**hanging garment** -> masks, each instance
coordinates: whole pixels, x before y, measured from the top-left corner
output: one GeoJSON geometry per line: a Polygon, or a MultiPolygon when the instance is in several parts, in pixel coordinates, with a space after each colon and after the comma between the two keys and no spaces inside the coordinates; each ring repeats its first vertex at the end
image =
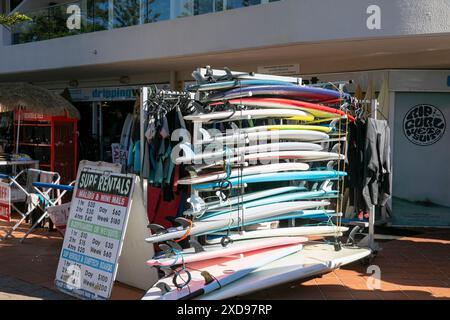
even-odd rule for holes
{"type": "Polygon", "coordinates": [[[167,219],[167,217],[177,217],[179,209],[181,197],[181,193],[179,194],[174,194],[174,198],[168,202],[163,199],[163,193],[161,188],[153,187],[148,187],[147,191],[148,193],[147,211],[149,223],[154,224],[158,224],[163,226],[167,228],[174,227],[167,219]]]}
{"type": "Polygon", "coordinates": [[[386,120],[381,120],[367,119],[367,125],[364,155],[364,172],[362,193],[367,206],[377,205],[384,206],[392,194],[392,174],[390,156],[390,129],[386,120]]]}
{"type": "Polygon", "coordinates": [[[141,147],[140,142],[141,141],[137,140],[134,145],[133,148],[133,154],[134,158],[133,163],[133,172],[137,174],[139,174],[141,170],[141,147]]]}
{"type": "Polygon", "coordinates": [[[347,168],[349,192],[349,204],[355,208],[356,212],[366,212],[368,208],[362,194],[364,173],[365,169],[364,160],[365,140],[367,127],[365,121],[359,119],[353,123],[349,123],[348,156],[348,164],[347,168]]]}

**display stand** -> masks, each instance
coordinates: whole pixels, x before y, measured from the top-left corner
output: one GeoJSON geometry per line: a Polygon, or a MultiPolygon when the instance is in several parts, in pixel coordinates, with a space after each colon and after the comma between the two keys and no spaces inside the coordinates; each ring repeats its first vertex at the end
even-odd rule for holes
{"type": "MultiPolygon", "coordinates": [[[[274,262],[268,264],[252,272],[244,278],[227,285],[209,294],[201,296],[200,299],[225,299],[267,288],[280,284],[326,273],[350,263],[360,260],[367,259],[372,255],[375,247],[374,240],[374,214],[364,226],[369,228],[368,242],[363,241],[357,244],[345,245],[341,244],[339,238],[341,234],[339,230],[340,219],[336,225],[335,243],[311,241],[304,245],[304,249],[297,254],[293,254],[274,262]]],[[[302,85],[302,78],[284,77],[238,72],[227,70],[216,70],[208,67],[199,69],[194,72],[194,76],[199,83],[207,83],[209,78],[212,82],[232,79],[238,81],[242,79],[275,80],[283,81],[302,85]]],[[[202,141],[203,121],[193,121],[192,146],[196,155],[203,151],[202,141]]],[[[199,197],[199,191],[192,188],[191,197],[199,197]]],[[[335,215],[340,217],[340,208],[338,204],[335,215]]],[[[330,139],[330,141],[343,141],[340,136],[339,139],[330,139]]],[[[342,94],[343,86],[339,82],[339,88],[342,94]]],[[[355,225],[354,230],[359,230],[360,225],[355,225]]],[[[191,234],[191,240],[196,240],[196,236],[191,234]]],[[[202,100],[199,93],[195,100],[202,100]]],[[[242,214],[242,222],[246,217],[242,214]]],[[[237,158],[242,155],[233,155],[237,158]]]]}
{"type": "Polygon", "coordinates": [[[55,172],[59,172],[62,178],[62,183],[69,183],[74,180],[76,176],[77,152],[77,118],[57,117],[23,111],[16,111],[14,114],[14,149],[20,152],[30,155],[33,159],[38,160],[40,169],[55,172]]]}

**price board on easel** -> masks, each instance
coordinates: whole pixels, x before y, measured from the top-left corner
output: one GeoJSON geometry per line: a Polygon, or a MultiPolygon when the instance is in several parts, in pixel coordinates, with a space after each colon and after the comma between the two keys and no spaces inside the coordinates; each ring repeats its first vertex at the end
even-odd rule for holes
{"type": "Polygon", "coordinates": [[[110,298],[117,270],[118,262],[126,230],[134,187],[135,176],[105,171],[94,170],[86,166],[79,174],[71,203],[70,212],[59,262],[54,286],[69,294],[84,299],[106,300],[110,298]]]}

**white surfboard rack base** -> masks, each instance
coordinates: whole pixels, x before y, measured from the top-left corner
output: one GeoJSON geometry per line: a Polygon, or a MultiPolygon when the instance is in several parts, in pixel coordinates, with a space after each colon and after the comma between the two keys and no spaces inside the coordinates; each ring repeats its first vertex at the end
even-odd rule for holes
{"type": "Polygon", "coordinates": [[[339,251],[335,251],[334,245],[328,244],[318,244],[312,243],[304,246],[303,250],[297,253],[276,261],[254,271],[241,280],[230,284],[216,291],[198,298],[200,300],[222,300],[245,295],[279,285],[327,273],[351,263],[371,256],[372,252],[369,248],[354,247],[350,248],[344,247],[339,251]]]}

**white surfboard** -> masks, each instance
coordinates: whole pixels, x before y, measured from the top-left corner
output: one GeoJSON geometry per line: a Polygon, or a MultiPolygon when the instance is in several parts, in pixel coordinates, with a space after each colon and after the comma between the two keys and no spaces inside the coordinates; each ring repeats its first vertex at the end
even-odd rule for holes
{"type": "Polygon", "coordinates": [[[322,132],[309,130],[294,130],[272,131],[268,131],[244,133],[237,133],[232,135],[212,136],[204,130],[201,130],[203,137],[200,142],[203,144],[242,145],[242,143],[247,143],[256,141],[260,142],[289,140],[293,141],[312,142],[325,141],[331,138],[328,134],[322,132]]]}
{"type": "Polygon", "coordinates": [[[305,163],[282,163],[266,165],[261,165],[249,167],[246,167],[242,169],[235,169],[231,170],[229,177],[226,172],[215,172],[202,175],[196,177],[181,179],[178,182],[179,185],[189,185],[200,184],[208,182],[241,176],[251,175],[265,173],[283,172],[290,171],[305,171],[309,170],[310,166],[305,163]]]}
{"type": "Polygon", "coordinates": [[[278,109],[263,109],[261,110],[244,110],[217,112],[185,116],[184,119],[188,121],[199,122],[205,123],[214,121],[215,122],[222,122],[244,120],[254,119],[275,118],[282,118],[303,121],[314,121],[314,116],[306,112],[300,110],[278,109]]]}
{"type": "Polygon", "coordinates": [[[241,279],[253,271],[267,264],[282,258],[299,252],[304,246],[300,244],[286,246],[262,249],[248,252],[237,255],[226,256],[209,260],[194,262],[187,265],[185,269],[180,270],[176,278],[172,275],[162,279],[144,295],[143,300],[178,300],[182,299],[187,300],[213,292],[224,286],[228,285],[241,279]],[[187,282],[182,285],[183,281],[187,282]],[[189,282],[186,281],[190,278],[189,282]]]}
{"type": "Polygon", "coordinates": [[[303,187],[299,187],[291,186],[289,187],[284,187],[273,189],[257,192],[246,194],[239,196],[232,197],[224,201],[219,200],[217,201],[205,202],[201,197],[197,196],[191,196],[188,201],[195,210],[191,209],[185,211],[184,214],[186,216],[190,216],[192,215],[197,216],[206,212],[214,210],[221,208],[231,207],[237,204],[246,203],[252,201],[282,194],[288,194],[288,193],[304,191],[307,189],[303,187]]]}
{"type": "Polygon", "coordinates": [[[243,217],[247,223],[253,221],[259,221],[265,218],[279,216],[287,213],[328,206],[331,203],[327,201],[299,201],[297,202],[288,202],[272,204],[264,206],[232,211],[222,216],[218,217],[208,218],[202,221],[195,221],[190,231],[185,229],[182,227],[166,229],[167,233],[153,235],[145,240],[149,243],[154,243],[177,239],[181,238],[187,235],[194,236],[192,235],[203,234],[210,232],[216,232],[221,229],[226,228],[231,228],[239,226],[243,217]]]}
{"type": "Polygon", "coordinates": [[[173,254],[168,257],[165,255],[148,260],[147,265],[154,267],[171,267],[176,265],[194,263],[192,262],[204,261],[217,258],[263,249],[295,244],[300,244],[309,240],[305,237],[276,237],[278,238],[254,239],[241,241],[232,243],[225,247],[220,244],[221,243],[211,245],[203,246],[201,252],[196,252],[195,248],[184,249],[182,252],[170,252],[173,254]]]}
{"type": "Polygon", "coordinates": [[[253,145],[244,147],[232,148],[215,152],[204,152],[200,154],[195,154],[186,144],[183,150],[186,156],[177,158],[175,161],[176,164],[185,164],[194,163],[211,160],[224,160],[224,157],[228,157],[245,154],[261,153],[283,151],[322,151],[323,147],[319,144],[300,142],[283,142],[279,143],[273,143],[253,145]]]}
{"type": "Polygon", "coordinates": [[[334,160],[345,159],[345,155],[340,155],[336,153],[325,152],[315,151],[281,151],[277,152],[269,152],[250,154],[244,155],[241,157],[233,157],[233,158],[215,161],[214,160],[206,161],[204,165],[196,167],[197,171],[217,166],[221,166],[226,163],[232,165],[238,165],[244,162],[255,164],[259,161],[264,162],[277,162],[281,160],[294,160],[308,162],[330,161],[334,160]]]}
{"type": "Polygon", "coordinates": [[[203,300],[221,300],[244,295],[269,288],[274,286],[299,280],[326,273],[350,263],[357,261],[366,257],[372,253],[370,249],[366,248],[349,248],[343,247],[341,251],[336,251],[332,244],[305,244],[301,253],[295,255],[291,255],[268,264],[252,272],[245,277],[218,290],[206,295],[199,296],[198,299],[203,300]]]}
{"type": "MultiPolygon", "coordinates": [[[[252,231],[240,233],[235,233],[228,236],[231,240],[236,241],[240,241],[253,239],[257,239],[277,237],[287,237],[310,236],[331,236],[337,234],[346,232],[349,230],[347,227],[327,226],[309,226],[305,227],[300,227],[282,228],[263,230],[252,231]]],[[[207,242],[209,244],[219,244],[223,238],[208,239],[207,242]]]]}

